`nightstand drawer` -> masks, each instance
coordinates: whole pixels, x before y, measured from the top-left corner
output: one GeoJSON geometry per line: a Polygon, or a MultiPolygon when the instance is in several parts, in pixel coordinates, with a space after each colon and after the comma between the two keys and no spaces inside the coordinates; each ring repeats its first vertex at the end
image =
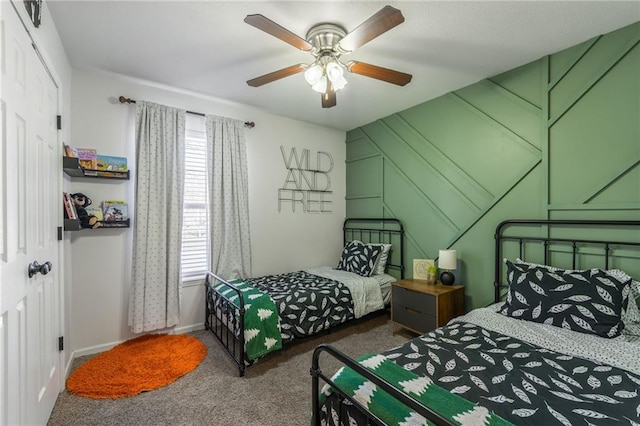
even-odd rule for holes
{"type": "Polygon", "coordinates": [[[407,307],[424,314],[435,317],[436,315],[436,299],[433,295],[422,293],[401,287],[397,286],[392,286],[392,303],[394,308],[402,309],[407,307]]]}
{"type": "Polygon", "coordinates": [[[422,334],[445,325],[451,319],[464,314],[464,287],[459,285],[449,286],[439,285],[428,285],[421,281],[409,279],[403,279],[392,283],[392,296],[391,319],[393,325],[394,335],[397,327],[409,329],[422,334]]]}
{"type": "Polygon", "coordinates": [[[436,329],[436,317],[422,312],[417,311],[409,307],[394,304],[392,312],[392,321],[406,327],[418,332],[423,333],[436,329]]]}

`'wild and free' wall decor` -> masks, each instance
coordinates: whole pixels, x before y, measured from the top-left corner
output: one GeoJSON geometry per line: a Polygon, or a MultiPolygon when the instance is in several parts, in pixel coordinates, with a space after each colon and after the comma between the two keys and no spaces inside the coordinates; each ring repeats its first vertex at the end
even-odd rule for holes
{"type": "Polygon", "coordinates": [[[330,153],[317,150],[313,165],[310,149],[303,149],[299,155],[295,147],[291,148],[287,156],[283,145],[280,146],[283,161],[287,174],[282,187],[278,189],[278,212],[290,207],[292,212],[301,211],[305,213],[331,213],[332,202],[331,179],[329,174],[334,166],[333,158],[330,153]]]}

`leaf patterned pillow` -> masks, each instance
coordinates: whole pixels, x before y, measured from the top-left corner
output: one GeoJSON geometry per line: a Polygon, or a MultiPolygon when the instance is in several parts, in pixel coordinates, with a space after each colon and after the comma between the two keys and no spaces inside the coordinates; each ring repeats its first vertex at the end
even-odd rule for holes
{"type": "MultiPolygon", "coordinates": [[[[640,335],[640,310],[637,304],[640,297],[640,282],[634,280],[624,271],[616,269],[605,270],[607,274],[622,282],[632,279],[631,284],[631,291],[628,303],[625,309],[623,309],[622,316],[625,326],[626,332],[631,332],[635,335],[640,335]]],[[[540,267],[548,269],[552,271],[562,270],[563,269],[547,265],[543,265],[524,261],[517,257],[515,263],[525,265],[530,268],[535,267],[540,267]]],[[[565,272],[584,272],[584,270],[565,270],[565,272]]]]}
{"type": "Polygon", "coordinates": [[[507,260],[507,278],[509,285],[506,302],[501,309],[500,313],[514,318],[557,326],[583,333],[592,334],[607,338],[618,337],[624,328],[622,312],[628,302],[631,280],[622,282],[599,269],[580,271],[550,270],[543,267],[529,267],[519,264],[515,264],[507,260]]]}
{"type": "Polygon", "coordinates": [[[338,264],[337,269],[355,273],[368,278],[373,273],[376,262],[382,250],[381,246],[372,246],[366,245],[359,241],[355,240],[348,243],[344,248],[342,252],[341,258],[338,264]]]}

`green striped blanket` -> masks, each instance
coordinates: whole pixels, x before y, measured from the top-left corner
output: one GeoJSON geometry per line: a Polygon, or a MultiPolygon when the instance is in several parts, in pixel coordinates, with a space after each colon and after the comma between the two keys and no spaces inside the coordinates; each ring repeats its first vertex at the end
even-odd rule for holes
{"type": "MultiPolygon", "coordinates": [[[[272,351],[279,350],[282,346],[279,317],[277,307],[269,295],[248,284],[241,279],[236,279],[228,282],[239,289],[243,294],[244,305],[245,309],[244,322],[245,350],[248,358],[254,360],[272,351]]],[[[235,306],[239,308],[239,298],[236,292],[226,284],[220,283],[213,287],[216,291],[229,299],[235,306]]]]}
{"type": "MultiPolygon", "coordinates": [[[[512,424],[491,412],[484,407],[473,403],[434,384],[430,378],[418,376],[389,360],[382,355],[367,355],[358,359],[358,362],[379,376],[399,390],[409,395],[453,423],[466,426],[484,426],[493,425],[506,426],[512,424]]],[[[406,406],[348,367],[342,367],[332,378],[338,387],[365,407],[388,425],[432,425],[432,423],[406,406]]],[[[325,385],[320,396],[322,404],[331,393],[330,385],[325,385]]]]}

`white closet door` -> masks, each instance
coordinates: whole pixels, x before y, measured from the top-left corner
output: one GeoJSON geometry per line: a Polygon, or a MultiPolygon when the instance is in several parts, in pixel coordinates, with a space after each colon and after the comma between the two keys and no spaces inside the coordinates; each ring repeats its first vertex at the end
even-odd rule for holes
{"type": "Polygon", "coordinates": [[[2,243],[0,249],[0,425],[33,425],[46,424],[60,389],[60,360],[58,348],[58,337],[61,331],[61,284],[58,276],[60,243],[57,239],[56,227],[61,207],[60,179],[58,175],[61,148],[56,127],[57,105],[57,88],[34,50],[13,6],[25,8],[22,1],[0,1],[0,132],[1,144],[0,155],[2,192],[0,196],[0,231],[2,243]],[[50,273],[41,268],[30,278],[27,269],[34,261],[40,264],[51,261],[52,267],[50,273]]]}

